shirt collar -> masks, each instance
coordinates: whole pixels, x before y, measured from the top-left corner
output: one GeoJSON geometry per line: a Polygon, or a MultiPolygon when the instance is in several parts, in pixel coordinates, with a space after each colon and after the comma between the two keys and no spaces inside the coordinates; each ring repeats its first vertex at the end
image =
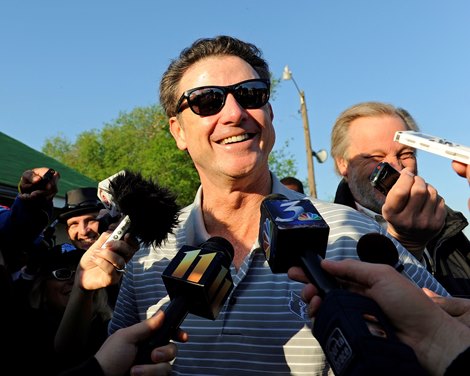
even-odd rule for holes
{"type": "Polygon", "coordinates": [[[371,218],[377,222],[385,229],[387,229],[387,223],[380,213],[379,214],[363,206],[357,202],[355,202],[356,207],[358,211],[362,213],[371,218]]]}

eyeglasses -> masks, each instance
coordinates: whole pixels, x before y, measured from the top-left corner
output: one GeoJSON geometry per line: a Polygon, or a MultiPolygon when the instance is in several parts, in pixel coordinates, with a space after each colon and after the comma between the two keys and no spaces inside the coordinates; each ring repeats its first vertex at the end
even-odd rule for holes
{"type": "Polygon", "coordinates": [[[75,272],[75,270],[73,270],[66,268],[62,268],[60,269],[59,269],[52,271],[52,274],[54,278],[60,281],[66,281],[70,279],[74,276],[75,272]]]}
{"type": "Polygon", "coordinates": [[[266,79],[250,79],[233,85],[225,86],[204,86],[195,88],[185,91],[178,101],[176,108],[176,113],[181,112],[184,108],[180,107],[186,98],[189,108],[196,114],[202,116],[208,116],[216,114],[221,111],[224,106],[228,94],[231,93],[242,107],[246,109],[257,109],[262,107],[268,102],[270,95],[270,81],[266,79]]]}

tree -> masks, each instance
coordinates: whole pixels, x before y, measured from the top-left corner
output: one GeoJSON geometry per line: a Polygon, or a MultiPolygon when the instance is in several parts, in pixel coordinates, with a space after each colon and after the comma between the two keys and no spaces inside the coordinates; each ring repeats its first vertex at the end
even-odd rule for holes
{"type": "MultiPolygon", "coordinates": [[[[65,136],[61,135],[46,140],[42,150],[47,155],[56,159],[86,176],[98,181],[103,180],[121,170],[126,169],[140,172],[144,178],[149,178],[177,193],[177,203],[181,206],[185,206],[192,202],[200,183],[197,172],[188,154],[178,149],[169,131],[167,118],[160,106],[155,105],[147,107],[138,107],[128,113],[121,113],[114,122],[105,124],[101,130],[94,129],[79,134],[75,143],[71,143],[65,136]]],[[[277,176],[296,175],[295,163],[292,157],[286,157],[286,150],[282,148],[271,153],[269,160],[271,169],[277,176]]],[[[287,141],[284,148],[288,147],[287,141]]]]}
{"type": "Polygon", "coordinates": [[[283,146],[279,149],[277,148],[272,151],[269,157],[268,164],[269,162],[270,170],[272,171],[280,178],[287,176],[297,176],[296,162],[293,158],[292,154],[286,156],[289,145],[289,140],[286,140],[283,146]]]}
{"type": "Polygon", "coordinates": [[[167,120],[160,106],[137,107],[129,113],[121,113],[114,122],[105,124],[101,130],[96,129],[79,134],[74,144],[62,136],[57,136],[51,139],[47,139],[42,151],[46,154],[58,160],[85,175],[95,180],[100,181],[123,169],[141,172],[145,178],[149,178],[170,189],[177,194],[177,203],[182,206],[192,202],[195,193],[199,185],[199,179],[196,171],[188,155],[177,149],[175,142],[169,131],[167,120]]]}

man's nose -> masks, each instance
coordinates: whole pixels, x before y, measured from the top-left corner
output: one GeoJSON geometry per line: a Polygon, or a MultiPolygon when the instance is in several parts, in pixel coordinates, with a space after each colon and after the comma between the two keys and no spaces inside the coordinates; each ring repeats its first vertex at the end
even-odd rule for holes
{"type": "Polygon", "coordinates": [[[397,170],[400,171],[404,168],[404,166],[402,162],[397,156],[393,155],[389,156],[385,156],[387,157],[383,160],[388,163],[397,170]]]}
{"type": "Polygon", "coordinates": [[[230,121],[237,123],[239,119],[243,116],[243,113],[245,110],[238,102],[231,92],[230,94],[229,92],[225,101],[225,104],[221,111],[223,117],[227,117],[233,120],[230,121]],[[237,119],[235,120],[232,119],[237,119]]]}
{"type": "Polygon", "coordinates": [[[88,232],[88,228],[89,228],[88,222],[82,221],[84,222],[80,222],[78,228],[79,226],[79,231],[80,233],[84,233],[88,232]]]}

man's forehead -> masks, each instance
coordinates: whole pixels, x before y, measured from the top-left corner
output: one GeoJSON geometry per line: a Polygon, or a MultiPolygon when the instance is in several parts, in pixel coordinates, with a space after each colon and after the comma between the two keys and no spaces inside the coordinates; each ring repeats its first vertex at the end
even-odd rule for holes
{"type": "Polygon", "coordinates": [[[378,131],[385,129],[393,129],[402,130],[406,129],[406,125],[402,118],[397,115],[389,114],[376,114],[378,115],[362,116],[358,117],[351,121],[349,128],[349,133],[356,132],[372,132],[373,135],[378,131]]]}
{"type": "Polygon", "coordinates": [[[197,87],[210,85],[225,86],[249,79],[254,78],[259,78],[259,76],[253,67],[249,63],[237,56],[229,55],[213,55],[198,61],[188,68],[181,78],[179,85],[181,93],[187,90],[197,87]]]}

